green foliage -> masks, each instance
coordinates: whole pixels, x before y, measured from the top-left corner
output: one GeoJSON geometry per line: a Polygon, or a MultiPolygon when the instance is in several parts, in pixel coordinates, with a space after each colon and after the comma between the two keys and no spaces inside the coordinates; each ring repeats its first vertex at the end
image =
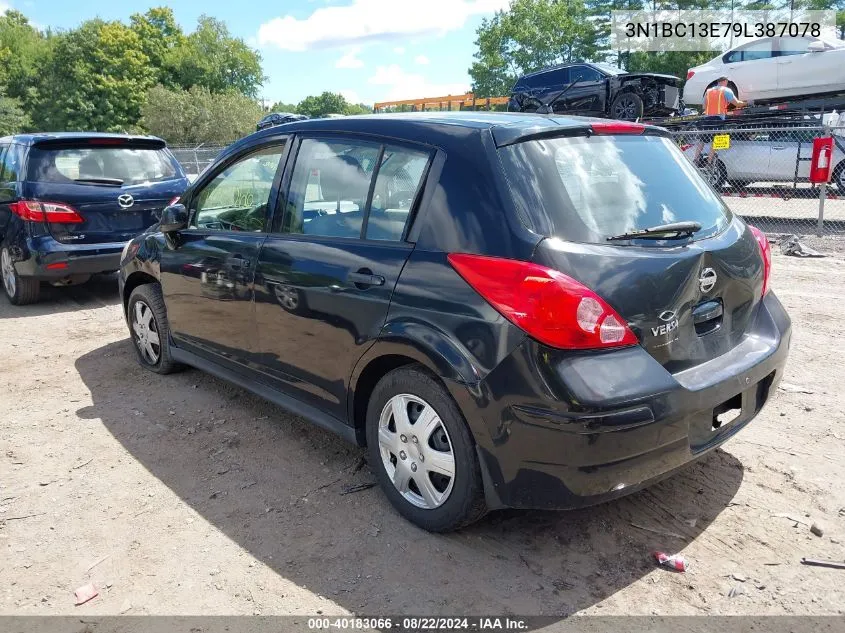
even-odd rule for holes
{"type": "Polygon", "coordinates": [[[36,83],[38,62],[49,54],[49,45],[46,37],[33,27],[21,12],[10,10],[0,16],[0,86],[10,98],[24,98],[36,83]]]}
{"type": "Polygon", "coordinates": [[[31,113],[36,127],[46,130],[82,130],[121,131],[137,122],[146,92],[153,83],[155,74],[143,49],[138,34],[122,23],[93,20],[83,23],[79,28],[57,36],[52,48],[52,54],[41,67],[38,94],[31,113]]]}
{"type": "Polygon", "coordinates": [[[165,7],[151,8],[145,14],[135,13],[130,18],[131,29],[139,36],[141,49],[150,61],[151,66],[156,70],[156,79],[162,83],[170,83],[171,77],[166,65],[167,59],[177,47],[184,45],[185,37],[175,20],[172,9],[165,7]]]}
{"type": "Polygon", "coordinates": [[[189,90],[171,89],[161,86],[155,86],[147,93],[142,112],[141,124],[149,133],[163,138],[171,144],[226,144],[255,130],[256,124],[263,114],[260,105],[252,99],[236,92],[214,93],[207,88],[195,86],[189,90]]]}
{"type": "Polygon", "coordinates": [[[292,113],[297,113],[297,106],[291,103],[277,102],[272,105],[269,112],[292,113]]]}
{"type": "Polygon", "coordinates": [[[628,70],[667,73],[684,79],[688,69],[715,57],[713,52],[627,52],[610,50],[610,34],[611,11],[716,9],[734,7],[738,9],[796,8],[837,10],[837,26],[841,36],[845,37],[845,12],[841,0],[719,0],[512,0],[509,8],[483,20],[476,32],[474,62],[469,69],[475,94],[480,97],[506,95],[520,75],[559,63],[573,61],[608,61],[628,70]]]}
{"type": "Polygon", "coordinates": [[[590,20],[584,0],[513,0],[508,11],[498,12],[493,18],[484,20],[477,31],[475,62],[468,70],[473,82],[473,89],[477,96],[497,96],[507,93],[519,75],[559,63],[594,58],[600,52],[598,31],[590,20]]]}
{"type": "Polygon", "coordinates": [[[30,121],[28,116],[22,108],[18,99],[7,97],[0,92],[0,137],[26,131],[30,125],[30,121]]]}
{"type": "Polygon", "coordinates": [[[317,118],[329,114],[344,114],[348,105],[347,101],[341,94],[333,93],[327,91],[317,96],[308,96],[297,105],[296,112],[313,118],[317,118]]]}
{"type": "Polygon", "coordinates": [[[164,70],[168,84],[188,89],[197,86],[203,86],[213,92],[225,92],[233,90],[243,95],[255,98],[265,78],[262,71],[260,54],[244,44],[242,39],[231,36],[225,23],[212,17],[201,16],[196,30],[185,38],[180,39],[165,55],[164,70]]]}

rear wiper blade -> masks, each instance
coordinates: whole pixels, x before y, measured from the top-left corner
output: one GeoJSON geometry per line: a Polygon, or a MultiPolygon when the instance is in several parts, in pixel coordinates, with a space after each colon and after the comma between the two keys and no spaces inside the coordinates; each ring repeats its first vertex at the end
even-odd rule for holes
{"type": "Polygon", "coordinates": [[[124,181],[121,179],[116,178],[96,177],[89,178],[78,178],[73,180],[76,182],[82,183],[99,184],[117,186],[123,185],[124,181]]]}
{"type": "Polygon", "coordinates": [[[656,226],[640,230],[632,231],[605,238],[609,241],[617,240],[640,239],[671,239],[691,236],[702,229],[701,223],[690,221],[680,222],[656,226]]]}

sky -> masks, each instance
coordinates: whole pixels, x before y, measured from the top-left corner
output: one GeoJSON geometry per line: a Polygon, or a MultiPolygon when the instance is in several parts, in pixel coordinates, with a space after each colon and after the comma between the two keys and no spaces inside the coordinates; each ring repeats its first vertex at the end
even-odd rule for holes
{"type": "Polygon", "coordinates": [[[283,0],[274,2],[256,0],[0,0],[0,10],[11,7],[20,11],[41,28],[69,29],[90,18],[128,20],[130,15],[157,6],[170,6],[184,31],[192,32],[199,16],[204,13],[225,21],[233,35],[241,38],[261,53],[266,80],[260,95],[269,105],[274,102],[296,103],[309,95],[329,91],[342,93],[350,102],[372,104],[379,101],[459,94],[469,91],[470,81],[467,71],[473,60],[475,32],[482,20],[508,4],[508,0],[283,0]]]}

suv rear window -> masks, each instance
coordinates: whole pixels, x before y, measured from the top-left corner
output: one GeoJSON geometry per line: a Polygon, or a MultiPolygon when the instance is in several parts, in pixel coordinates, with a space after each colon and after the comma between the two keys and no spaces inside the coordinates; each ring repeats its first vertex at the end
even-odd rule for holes
{"type": "Polygon", "coordinates": [[[164,148],[91,146],[79,147],[41,147],[35,146],[30,153],[28,176],[29,181],[57,183],[71,183],[81,179],[95,179],[100,178],[121,180],[124,185],[132,185],[147,182],[158,182],[182,177],[171,155],[164,148]]]}
{"type": "Polygon", "coordinates": [[[731,220],[731,214],[720,198],[703,179],[680,150],[668,139],[658,136],[620,136],[570,137],[528,141],[501,148],[499,152],[517,208],[529,228],[540,235],[572,241],[607,244],[607,237],[663,224],[684,221],[697,221],[703,229],[694,235],[697,240],[721,232],[731,220]]]}

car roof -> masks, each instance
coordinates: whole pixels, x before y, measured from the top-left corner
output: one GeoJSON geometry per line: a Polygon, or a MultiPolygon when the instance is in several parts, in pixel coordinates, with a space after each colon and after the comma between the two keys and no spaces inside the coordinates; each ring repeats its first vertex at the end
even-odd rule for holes
{"type": "Polygon", "coordinates": [[[585,65],[593,67],[595,65],[590,62],[568,62],[544,68],[543,69],[522,75],[519,79],[541,75],[547,73],[574,66],[581,66],[585,65]]]}
{"type": "Polygon", "coordinates": [[[13,135],[0,138],[0,142],[12,142],[25,145],[30,145],[45,141],[57,141],[68,140],[66,141],[97,139],[124,139],[132,141],[155,141],[163,143],[162,139],[152,136],[111,133],[93,132],[50,132],[48,133],[30,133],[13,135]]]}
{"type": "Polygon", "coordinates": [[[529,113],[483,112],[418,112],[369,115],[361,115],[290,122],[257,131],[232,145],[226,153],[234,152],[245,146],[250,146],[264,138],[275,136],[281,133],[307,133],[311,132],[372,135],[436,146],[447,145],[451,142],[462,142],[469,135],[478,135],[489,130],[498,146],[508,145],[528,138],[553,135],[576,129],[585,129],[595,122],[608,120],[587,117],[542,115],[529,113]]]}

